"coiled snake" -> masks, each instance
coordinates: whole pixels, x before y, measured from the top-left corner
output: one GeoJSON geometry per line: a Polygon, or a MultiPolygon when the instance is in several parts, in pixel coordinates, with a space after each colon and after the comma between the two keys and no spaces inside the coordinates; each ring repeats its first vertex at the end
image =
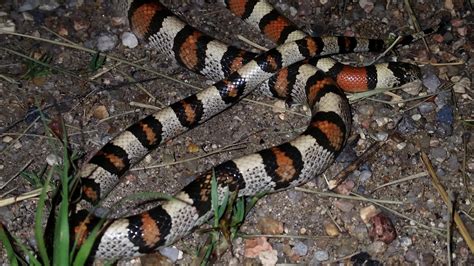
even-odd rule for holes
{"type": "MultiPolygon", "coordinates": [[[[163,142],[204,122],[231,106],[257,88],[263,93],[284,99],[289,103],[300,103],[309,105],[312,115],[308,127],[300,136],[286,143],[216,165],[213,169],[197,175],[195,179],[176,194],[174,199],[140,214],[120,219],[106,221],[94,246],[93,256],[108,259],[135,256],[153,251],[158,247],[171,244],[211,217],[212,211],[210,193],[213,174],[218,182],[219,200],[227,192],[238,191],[238,196],[247,196],[262,192],[274,192],[300,185],[320,174],[332,163],[344,146],[351,130],[351,116],[350,107],[341,87],[347,91],[360,91],[381,87],[399,86],[420,77],[418,67],[404,63],[389,63],[360,68],[345,66],[330,59],[319,60],[310,58],[326,55],[357,52],[382,52],[387,45],[381,40],[346,37],[308,37],[264,1],[225,1],[228,8],[247,22],[257,27],[271,39],[281,45],[260,55],[244,51],[215,40],[181,21],[157,1],[145,0],[135,0],[130,4],[129,17],[131,27],[135,34],[189,69],[219,81],[203,91],[185,98],[133,124],[104,146],[80,171],[82,206],[94,205],[108,194],[125,172],[145,155],[163,142]],[[328,72],[326,74],[307,63],[311,63],[328,72]]],[[[72,215],[72,234],[80,246],[100,218],[90,215],[85,208],[72,215]]]]}

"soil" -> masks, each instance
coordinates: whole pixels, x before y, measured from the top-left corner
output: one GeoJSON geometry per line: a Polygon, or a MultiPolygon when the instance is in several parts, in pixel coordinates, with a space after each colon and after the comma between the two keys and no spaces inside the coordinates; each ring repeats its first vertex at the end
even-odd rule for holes
{"type": "MultiPolygon", "coordinates": [[[[472,7],[465,1],[428,1],[418,1],[411,7],[422,29],[437,25],[442,17],[450,17],[451,26],[445,34],[426,37],[426,46],[420,41],[385,57],[381,61],[398,59],[420,65],[424,74],[423,85],[413,86],[353,103],[353,125],[351,141],[336,163],[323,175],[303,186],[314,191],[328,192],[327,182],[376,142],[384,141],[384,145],[350,173],[338,191],[352,191],[368,198],[396,201],[400,204],[383,204],[398,213],[376,206],[394,225],[397,237],[388,244],[370,239],[368,227],[360,217],[360,212],[374,203],[328,197],[293,189],[265,196],[250,213],[241,229],[244,234],[257,235],[263,233],[258,224],[270,218],[283,227],[282,237],[267,238],[279,263],[303,263],[314,264],[342,261],[359,252],[367,252],[371,259],[387,264],[446,264],[448,260],[446,232],[452,222],[447,208],[428,175],[422,174],[416,178],[378,189],[380,185],[427,171],[421,159],[421,152],[427,153],[443,186],[449,193],[469,232],[474,232],[473,212],[474,170],[472,125],[474,92],[471,87],[473,60],[472,7]],[[336,236],[328,237],[330,225],[338,225],[336,236]],[[408,100],[399,104],[392,101],[408,100]]],[[[126,64],[119,64],[109,58],[99,70],[92,71],[90,67],[94,54],[21,36],[0,33],[0,93],[0,135],[0,198],[5,199],[21,195],[37,188],[25,178],[16,175],[19,171],[36,172],[61,158],[61,146],[58,140],[44,131],[46,122],[59,116],[64,119],[72,148],[86,159],[127,126],[154,110],[131,104],[135,102],[158,107],[165,106],[212,84],[210,80],[186,70],[141,42],[135,49],[126,48],[119,39],[122,33],[130,31],[125,16],[112,12],[111,2],[105,1],[68,1],[49,11],[41,8],[20,12],[21,2],[5,0],[0,7],[0,25],[9,20],[16,26],[15,32],[46,39],[64,42],[63,38],[83,47],[95,49],[100,35],[117,37],[115,47],[106,53],[140,65],[181,81],[176,82],[126,64]],[[32,64],[12,51],[42,60],[49,56],[48,62],[56,69],[31,72],[32,64]],[[36,107],[43,110],[43,118],[31,113],[36,107]],[[139,85],[130,82],[130,77],[138,81],[154,78],[139,85]]],[[[107,199],[106,207],[133,193],[152,191],[173,194],[190,181],[195,174],[226,160],[257,151],[291,139],[303,130],[308,120],[304,109],[298,106],[283,111],[276,107],[285,105],[274,99],[252,95],[245,100],[201,126],[164,144],[134,167],[146,169],[129,171],[124,180],[107,199]],[[149,166],[171,163],[212,153],[232,143],[241,143],[242,149],[219,152],[196,160],[154,168],[149,166]]],[[[404,1],[375,1],[278,1],[277,7],[304,30],[317,35],[351,35],[374,38],[386,38],[390,33],[409,34],[414,31],[404,1]]],[[[168,0],[167,5],[187,22],[208,34],[231,44],[248,49],[253,48],[236,38],[239,34],[257,43],[269,47],[273,45],[219,5],[202,1],[187,1],[183,4],[168,0]]],[[[33,228],[37,197],[0,206],[0,220],[11,233],[35,248],[33,228]]],[[[195,232],[176,243],[174,247],[184,254],[176,263],[185,264],[192,262],[208,235],[195,232]]],[[[220,264],[263,263],[261,258],[248,258],[244,254],[248,249],[247,238],[237,238],[232,245],[233,253],[227,252],[215,261],[220,264]]],[[[474,256],[454,226],[451,242],[452,261],[458,265],[474,264],[474,256]]],[[[138,205],[132,201],[127,201],[113,212],[115,217],[137,213],[150,205],[138,205]]],[[[376,54],[337,56],[340,61],[357,65],[372,62],[376,54]]],[[[120,264],[154,263],[153,257],[120,261],[120,264]]],[[[8,264],[5,252],[1,249],[0,264],[8,264]]]]}

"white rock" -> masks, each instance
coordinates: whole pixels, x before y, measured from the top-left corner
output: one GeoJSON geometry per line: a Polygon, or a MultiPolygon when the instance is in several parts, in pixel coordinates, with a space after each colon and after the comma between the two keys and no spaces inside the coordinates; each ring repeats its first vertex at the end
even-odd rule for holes
{"type": "Polygon", "coordinates": [[[61,157],[55,154],[50,154],[46,156],[46,161],[48,165],[53,166],[62,164],[62,160],[63,161],[61,157]]]}
{"type": "Polygon", "coordinates": [[[102,52],[108,51],[113,49],[115,46],[117,41],[117,37],[115,35],[103,34],[99,36],[97,40],[97,49],[102,52]]]}
{"type": "Polygon", "coordinates": [[[124,32],[121,36],[121,40],[123,45],[129,48],[135,48],[137,45],[138,47],[138,40],[136,36],[133,33],[129,32],[124,32]]]}
{"type": "Polygon", "coordinates": [[[10,136],[6,136],[2,138],[2,141],[5,143],[9,143],[14,139],[10,136]]]}

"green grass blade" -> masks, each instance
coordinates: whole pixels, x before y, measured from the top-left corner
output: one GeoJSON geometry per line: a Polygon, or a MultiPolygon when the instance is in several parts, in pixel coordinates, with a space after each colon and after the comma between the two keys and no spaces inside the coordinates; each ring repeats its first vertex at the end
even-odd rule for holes
{"type": "Polygon", "coordinates": [[[19,265],[13,245],[10,240],[4,228],[3,224],[0,224],[0,240],[1,240],[6,251],[7,255],[10,265],[15,266],[19,265]]]}
{"type": "Polygon", "coordinates": [[[44,236],[44,232],[42,226],[42,222],[44,217],[46,198],[47,192],[49,189],[50,181],[53,173],[52,169],[48,174],[47,180],[43,186],[35,214],[35,224],[34,226],[35,238],[38,244],[38,250],[41,258],[44,265],[50,265],[50,260],[48,256],[44,236]]]}
{"type": "Polygon", "coordinates": [[[213,209],[214,213],[214,226],[216,229],[219,225],[219,214],[218,210],[219,206],[217,182],[214,170],[212,171],[211,188],[211,205],[213,209]]]}
{"type": "Polygon", "coordinates": [[[222,204],[220,204],[220,206],[218,210],[218,220],[220,220],[224,214],[227,208],[227,206],[230,194],[228,190],[226,190],[225,193],[222,204]]]}
{"type": "Polygon", "coordinates": [[[69,247],[70,243],[68,213],[69,204],[68,199],[69,190],[68,181],[69,176],[68,176],[70,164],[68,156],[68,151],[64,147],[63,152],[63,167],[61,175],[61,187],[62,199],[59,208],[58,217],[58,221],[56,225],[55,232],[54,243],[54,247],[53,265],[69,265],[69,247]]]}

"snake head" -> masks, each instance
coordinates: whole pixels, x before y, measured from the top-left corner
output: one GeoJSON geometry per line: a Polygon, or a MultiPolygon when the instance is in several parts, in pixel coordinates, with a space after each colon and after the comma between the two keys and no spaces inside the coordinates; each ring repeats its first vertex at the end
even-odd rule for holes
{"type": "Polygon", "coordinates": [[[416,65],[415,65],[408,63],[400,62],[396,62],[398,63],[389,63],[389,68],[394,74],[398,79],[398,86],[401,86],[405,84],[413,82],[417,80],[420,80],[422,76],[420,68],[416,65]]]}

